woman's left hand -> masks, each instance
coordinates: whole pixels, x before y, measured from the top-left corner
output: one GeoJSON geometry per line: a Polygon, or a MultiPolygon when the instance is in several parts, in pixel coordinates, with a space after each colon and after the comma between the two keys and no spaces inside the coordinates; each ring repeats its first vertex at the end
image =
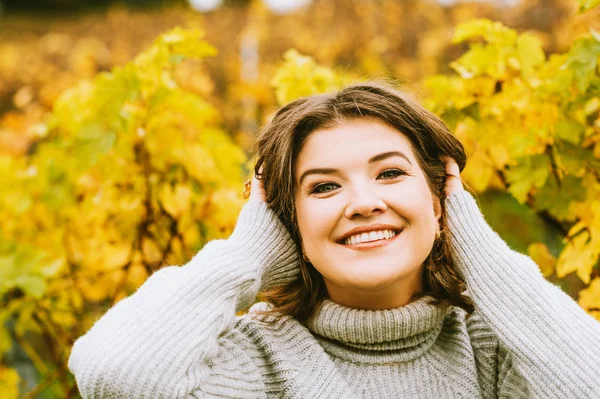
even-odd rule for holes
{"type": "Polygon", "coordinates": [[[445,165],[446,178],[445,193],[445,197],[447,198],[453,193],[458,192],[464,190],[464,188],[460,176],[460,171],[458,166],[456,162],[453,158],[446,156],[441,156],[440,159],[445,165]]]}

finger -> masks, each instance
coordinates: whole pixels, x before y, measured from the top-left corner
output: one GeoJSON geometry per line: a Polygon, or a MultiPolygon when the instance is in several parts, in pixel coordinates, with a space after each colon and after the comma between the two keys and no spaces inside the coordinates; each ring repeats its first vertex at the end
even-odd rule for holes
{"type": "Polygon", "coordinates": [[[456,161],[452,158],[448,156],[441,156],[440,159],[444,164],[446,177],[445,192],[446,197],[449,197],[452,193],[460,191],[464,189],[460,175],[460,170],[456,161]]]}
{"type": "Polygon", "coordinates": [[[264,187],[262,180],[259,180],[256,175],[254,175],[251,181],[251,186],[250,199],[256,199],[264,202],[266,197],[264,187]]]}
{"type": "Polygon", "coordinates": [[[448,156],[441,156],[440,159],[445,165],[445,171],[446,175],[458,178],[460,178],[460,170],[458,165],[454,159],[448,156]]]}

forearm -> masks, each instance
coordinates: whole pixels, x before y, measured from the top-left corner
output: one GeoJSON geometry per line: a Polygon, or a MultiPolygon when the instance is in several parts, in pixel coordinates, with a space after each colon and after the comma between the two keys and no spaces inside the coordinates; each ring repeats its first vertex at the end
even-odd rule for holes
{"type": "Polygon", "coordinates": [[[105,314],[88,332],[75,343],[68,365],[75,375],[82,394],[85,398],[115,397],[156,398],[181,398],[201,385],[209,370],[207,363],[218,351],[217,339],[222,333],[231,328],[235,320],[235,311],[252,304],[261,285],[285,282],[294,275],[297,259],[294,246],[283,227],[263,203],[248,203],[241,214],[235,231],[229,239],[209,243],[184,267],[167,267],[155,273],[131,296],[123,300],[105,314]]]}
{"type": "Polygon", "coordinates": [[[600,324],[587,314],[567,295],[558,288],[544,279],[535,263],[529,258],[510,249],[506,244],[486,223],[473,198],[467,192],[459,192],[450,196],[446,202],[450,240],[455,260],[465,278],[469,292],[479,313],[514,357],[516,366],[532,383],[533,392],[553,392],[564,397],[574,397],[600,389],[600,324]]]}

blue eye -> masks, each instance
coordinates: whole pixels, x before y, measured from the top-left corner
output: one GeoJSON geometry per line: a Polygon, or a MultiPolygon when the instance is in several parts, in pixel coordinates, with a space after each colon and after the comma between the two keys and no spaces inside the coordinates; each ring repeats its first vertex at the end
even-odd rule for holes
{"type": "Polygon", "coordinates": [[[392,179],[406,174],[407,173],[402,170],[398,169],[389,169],[379,173],[381,174],[377,177],[380,177],[384,179],[392,179]]]}
{"type": "Polygon", "coordinates": [[[322,183],[315,185],[310,191],[310,193],[318,194],[321,193],[325,193],[334,190],[339,185],[332,183],[322,183]]]}

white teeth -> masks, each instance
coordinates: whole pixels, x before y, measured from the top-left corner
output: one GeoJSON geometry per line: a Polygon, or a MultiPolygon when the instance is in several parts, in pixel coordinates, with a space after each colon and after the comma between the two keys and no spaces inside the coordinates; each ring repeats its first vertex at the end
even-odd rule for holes
{"type": "Polygon", "coordinates": [[[344,244],[349,245],[354,245],[362,243],[385,239],[389,239],[395,236],[396,232],[392,230],[382,230],[378,231],[374,231],[357,234],[352,236],[345,239],[344,244]]]}

